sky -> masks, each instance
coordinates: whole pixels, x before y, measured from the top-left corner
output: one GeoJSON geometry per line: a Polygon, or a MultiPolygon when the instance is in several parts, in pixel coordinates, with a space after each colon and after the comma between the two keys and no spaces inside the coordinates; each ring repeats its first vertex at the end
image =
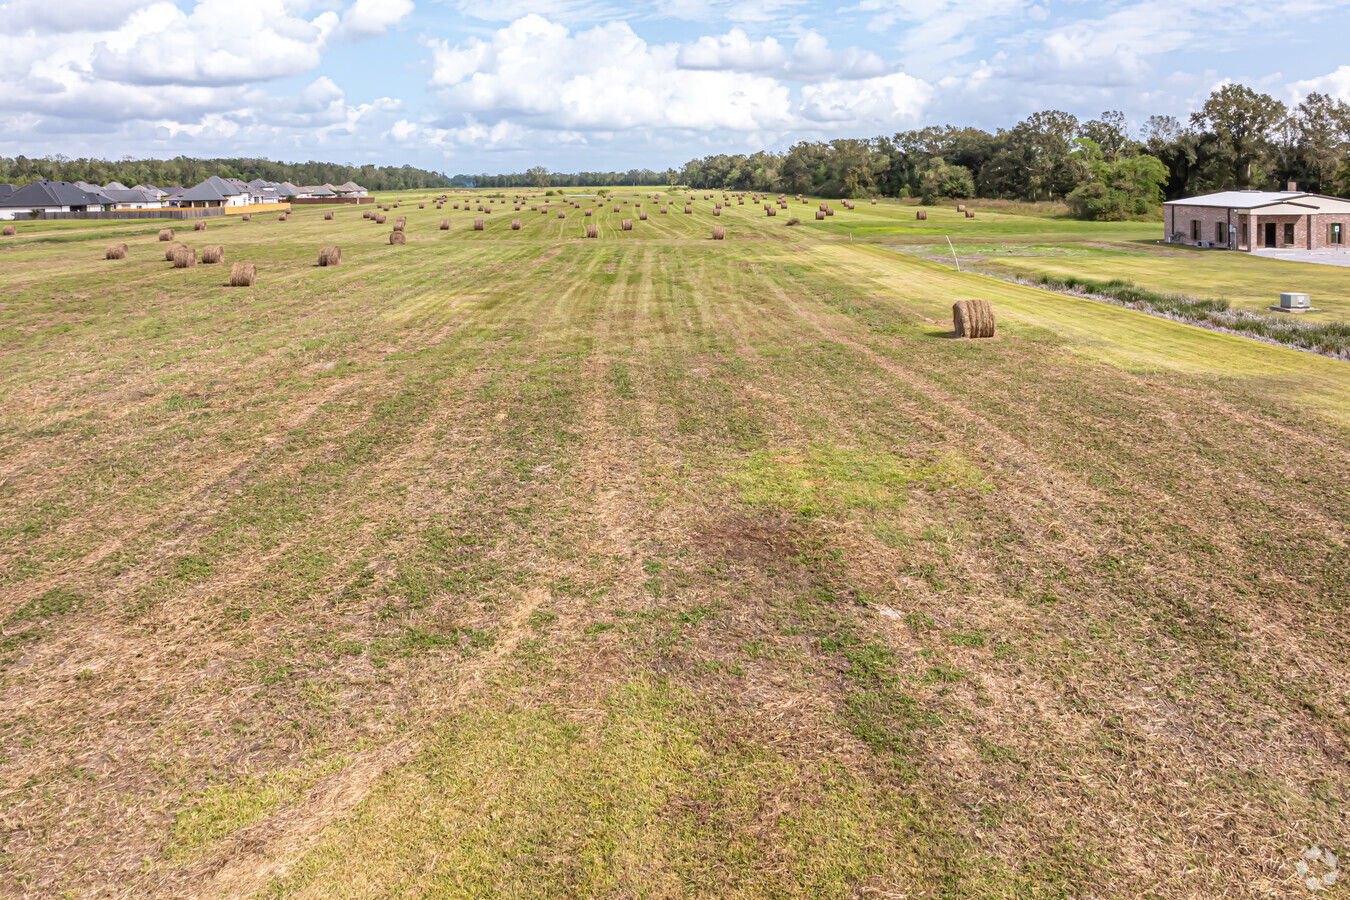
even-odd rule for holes
{"type": "Polygon", "coordinates": [[[1344,51],[1346,0],[1230,1],[1218,6],[1162,0],[854,0],[836,5],[796,0],[258,0],[0,0],[0,155],[85,157],[259,156],[277,159],[420,166],[449,174],[521,171],[536,164],[557,171],[662,170],[708,154],[785,148],[798,141],[886,134],[934,123],[1008,128],[1037,109],[1064,109],[1086,119],[1117,108],[1137,127],[1153,113],[1187,117],[1213,89],[1229,81],[1245,83],[1293,104],[1312,90],[1350,100],[1350,70],[1344,51]]]}

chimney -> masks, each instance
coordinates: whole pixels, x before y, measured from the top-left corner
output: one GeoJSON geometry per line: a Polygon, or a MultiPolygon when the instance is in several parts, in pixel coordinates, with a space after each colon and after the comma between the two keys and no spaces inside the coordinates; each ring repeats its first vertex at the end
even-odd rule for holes
{"type": "Polygon", "coordinates": [[[1297,192],[1298,188],[1297,186],[1297,182],[1292,180],[1287,182],[1287,192],[1297,192]]]}

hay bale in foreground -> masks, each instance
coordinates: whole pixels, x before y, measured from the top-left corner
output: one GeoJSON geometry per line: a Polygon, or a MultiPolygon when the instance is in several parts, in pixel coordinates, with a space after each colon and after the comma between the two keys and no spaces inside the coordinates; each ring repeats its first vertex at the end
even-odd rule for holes
{"type": "Polygon", "coordinates": [[[3,236],[15,236],[17,233],[17,228],[13,225],[5,225],[0,231],[3,236]]]}
{"type": "Polygon", "coordinates": [[[389,239],[389,243],[392,245],[402,245],[406,244],[406,234],[400,230],[396,230],[391,232],[389,239]]]}
{"type": "Polygon", "coordinates": [[[644,221],[648,220],[648,214],[646,210],[639,210],[639,220],[644,221]]]}
{"type": "Polygon", "coordinates": [[[319,267],[329,267],[341,265],[342,252],[339,246],[331,245],[322,248],[319,254],[318,263],[319,267]]]}
{"type": "Polygon", "coordinates": [[[692,214],[693,210],[691,205],[686,205],[684,209],[685,214],[692,214]]]}
{"type": "Polygon", "coordinates": [[[324,221],[330,221],[334,219],[334,213],[330,211],[331,212],[325,212],[324,217],[324,221]]]}
{"type": "Polygon", "coordinates": [[[587,224],[585,227],[585,238],[598,238],[598,226],[591,224],[587,224]]]}
{"type": "Polygon", "coordinates": [[[511,230],[516,231],[521,230],[522,226],[522,221],[519,219],[512,219],[510,225],[511,230]]]}
{"type": "Polygon", "coordinates": [[[203,231],[207,230],[207,223],[203,221],[195,221],[193,228],[194,231],[203,231]]]}
{"type": "MultiPolygon", "coordinates": [[[[174,231],[171,229],[161,229],[158,234],[158,241],[165,242],[172,241],[174,237],[174,231]]],[[[10,226],[11,230],[12,226],[10,226]]]]}
{"type": "Polygon", "coordinates": [[[233,264],[231,271],[230,282],[230,287],[253,287],[256,281],[257,269],[253,263],[238,262],[233,264]]]}
{"type": "Polygon", "coordinates": [[[129,255],[129,249],[127,243],[114,243],[107,246],[105,254],[105,259],[110,260],[120,260],[127,259],[129,255]]]}
{"type": "Polygon", "coordinates": [[[826,213],[820,209],[815,212],[815,220],[824,220],[826,217],[826,213]]]}
{"type": "Polygon", "coordinates": [[[622,219],[621,222],[621,230],[625,231],[629,231],[633,230],[633,220],[629,219],[622,219]]]}
{"type": "Polygon", "coordinates": [[[215,264],[222,263],[224,259],[223,245],[210,245],[202,249],[201,256],[201,262],[204,264],[215,264]]]}
{"type": "Polygon", "coordinates": [[[451,226],[450,219],[441,219],[439,227],[439,230],[449,230],[451,226]]]}
{"type": "Polygon", "coordinates": [[[173,266],[175,269],[188,268],[196,267],[198,260],[197,252],[193,249],[185,247],[180,247],[175,252],[173,258],[173,266]]]}
{"type": "Polygon", "coordinates": [[[725,239],[725,228],[722,226],[714,226],[712,230],[712,240],[717,241],[721,241],[725,239]]]}
{"type": "Polygon", "coordinates": [[[376,216],[375,220],[376,224],[382,225],[386,223],[387,217],[382,214],[376,216]]]}
{"type": "Polygon", "coordinates": [[[953,317],[955,332],[958,337],[973,338],[992,338],[995,334],[995,320],[991,305],[986,299],[958,300],[953,306],[953,317]]]}
{"type": "Polygon", "coordinates": [[[476,218],[473,223],[473,231],[483,231],[485,228],[485,220],[481,218],[476,218]]]}
{"type": "Polygon", "coordinates": [[[287,222],[287,214],[283,212],[278,215],[278,221],[283,222],[287,222]]]}

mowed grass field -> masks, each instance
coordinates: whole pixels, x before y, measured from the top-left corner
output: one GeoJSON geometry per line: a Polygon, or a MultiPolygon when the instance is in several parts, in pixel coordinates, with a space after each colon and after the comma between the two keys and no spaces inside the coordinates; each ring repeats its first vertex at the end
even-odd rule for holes
{"type": "MultiPolygon", "coordinates": [[[[226,265],[174,270],[152,223],[26,223],[0,246],[0,895],[19,897],[1213,897],[1306,895],[1296,863],[1310,846],[1344,852],[1350,782],[1346,597],[1350,597],[1350,365],[969,273],[895,250],[914,210],[888,203],[813,221],[814,201],[769,218],[747,200],[715,219],[704,196],[663,216],[641,190],[620,190],[621,211],[585,198],[596,214],[434,209],[405,194],[406,246],[350,207],[217,223],[180,241],[224,246],[226,265]],[[979,296],[994,303],[1000,336],[980,343],[950,339],[950,303],[979,296]],[[258,264],[255,288],[225,287],[233,261],[258,264]],[[326,244],[343,247],[341,267],[315,267],[326,244]],[[102,259],[110,240],[129,243],[130,260],[102,259]],[[651,218],[621,232],[638,199],[651,218]]],[[[942,213],[919,240],[980,244],[1089,241],[1090,225],[983,210],[971,221],[942,213]]],[[[1129,240],[1130,226],[1100,226],[1101,241],[1129,240]]]]}

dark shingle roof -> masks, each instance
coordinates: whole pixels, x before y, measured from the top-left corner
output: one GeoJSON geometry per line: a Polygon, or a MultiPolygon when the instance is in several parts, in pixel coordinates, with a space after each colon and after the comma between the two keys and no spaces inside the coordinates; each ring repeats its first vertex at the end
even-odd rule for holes
{"type": "Polygon", "coordinates": [[[222,201],[232,196],[236,196],[247,191],[217,176],[212,176],[184,193],[179,199],[183,201],[222,201]]]}
{"type": "Polygon", "coordinates": [[[4,183],[0,185],[0,199],[3,199],[13,193],[15,189],[12,184],[4,183]]]}
{"type": "Polygon", "coordinates": [[[158,197],[149,191],[142,189],[112,190],[106,189],[102,192],[115,202],[123,203],[130,202],[134,203],[153,202],[157,201],[158,197]]]}
{"type": "Polygon", "coordinates": [[[0,206],[8,208],[42,208],[56,206],[78,206],[101,205],[112,203],[111,199],[100,193],[92,193],[77,187],[73,183],[40,180],[18,189],[6,197],[0,198],[0,206]]]}

